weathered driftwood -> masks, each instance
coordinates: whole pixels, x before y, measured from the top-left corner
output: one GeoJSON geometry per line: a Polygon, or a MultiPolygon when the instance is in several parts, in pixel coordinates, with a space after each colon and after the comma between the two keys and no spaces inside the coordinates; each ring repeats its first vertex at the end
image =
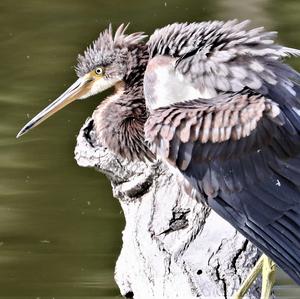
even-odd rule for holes
{"type": "MultiPolygon", "coordinates": [[[[111,182],[114,196],[118,199],[124,212],[126,224],[123,234],[123,246],[115,267],[115,279],[122,295],[128,298],[144,299],[193,298],[230,298],[257,259],[258,255],[257,249],[240,234],[234,228],[205,206],[188,197],[181,188],[176,179],[161,162],[147,164],[140,162],[130,163],[121,160],[99,143],[93,144],[87,137],[87,128],[89,121],[88,119],[78,135],[75,155],[78,165],[85,167],[93,167],[107,175],[111,182]]],[[[245,298],[259,298],[259,288],[256,284],[245,298]]]]}

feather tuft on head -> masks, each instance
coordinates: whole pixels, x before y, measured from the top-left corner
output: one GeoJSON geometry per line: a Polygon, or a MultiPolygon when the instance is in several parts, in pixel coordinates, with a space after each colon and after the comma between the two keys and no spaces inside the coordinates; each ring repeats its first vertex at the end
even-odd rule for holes
{"type": "Polygon", "coordinates": [[[138,32],[130,34],[126,34],[126,31],[129,25],[129,22],[127,25],[121,24],[116,31],[114,35],[111,23],[107,29],[100,33],[99,37],[85,50],[83,55],[78,55],[78,63],[75,69],[78,76],[80,77],[94,69],[98,66],[105,66],[110,64],[116,59],[118,54],[124,55],[124,52],[131,46],[142,42],[145,37],[148,37],[142,32],[138,32]]]}

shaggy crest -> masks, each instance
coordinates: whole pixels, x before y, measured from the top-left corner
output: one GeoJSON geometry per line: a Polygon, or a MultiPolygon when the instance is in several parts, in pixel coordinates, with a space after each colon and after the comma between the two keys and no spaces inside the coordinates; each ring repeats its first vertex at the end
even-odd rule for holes
{"type": "Polygon", "coordinates": [[[99,37],[85,50],[83,55],[78,55],[78,63],[75,69],[78,76],[80,77],[96,68],[98,66],[105,66],[111,63],[121,55],[127,53],[127,48],[132,45],[138,44],[147,36],[142,32],[138,32],[130,34],[126,34],[125,32],[130,24],[126,25],[122,24],[118,27],[114,35],[113,34],[111,23],[107,29],[100,33],[99,37]]]}

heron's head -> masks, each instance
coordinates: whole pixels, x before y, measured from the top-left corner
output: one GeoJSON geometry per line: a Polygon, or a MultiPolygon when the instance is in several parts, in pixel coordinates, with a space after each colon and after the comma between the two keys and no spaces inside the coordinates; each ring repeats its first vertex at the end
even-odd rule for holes
{"type": "Polygon", "coordinates": [[[101,92],[115,85],[123,80],[130,70],[130,49],[141,42],[146,36],[141,32],[126,35],[125,32],[128,26],[122,24],[116,31],[114,35],[111,27],[100,33],[99,37],[85,50],[83,55],[78,55],[78,63],[75,69],[79,79],[73,84],[61,95],[26,124],[18,133],[17,138],[24,134],[67,105],[77,99],[84,99],[101,92]]]}

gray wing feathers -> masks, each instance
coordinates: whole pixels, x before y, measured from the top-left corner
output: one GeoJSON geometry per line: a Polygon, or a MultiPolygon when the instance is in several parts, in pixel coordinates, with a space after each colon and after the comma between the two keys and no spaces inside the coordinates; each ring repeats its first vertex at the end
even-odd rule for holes
{"type": "Polygon", "coordinates": [[[169,159],[171,145],[168,143],[174,138],[178,138],[180,142],[184,144],[189,142],[212,143],[221,143],[230,140],[236,141],[249,136],[253,130],[255,130],[262,117],[273,119],[280,123],[279,115],[280,111],[277,104],[267,99],[263,96],[256,94],[246,89],[243,93],[221,95],[213,99],[213,101],[201,99],[175,104],[169,107],[157,109],[149,117],[145,126],[146,138],[151,144],[155,143],[160,152],[164,158],[169,159]]]}
{"type": "Polygon", "coordinates": [[[177,70],[189,79],[191,84],[200,89],[212,87],[221,92],[232,91],[239,91],[246,87],[259,91],[264,90],[265,95],[269,86],[286,83],[288,78],[283,78],[273,71],[273,65],[280,65],[283,58],[292,55],[300,55],[300,51],[295,49],[284,47],[273,43],[277,32],[266,32],[263,27],[251,29],[245,29],[250,21],[246,21],[239,23],[235,20],[225,22],[219,21],[195,23],[176,23],[155,31],[148,41],[151,57],[158,55],[166,55],[178,58],[177,65],[177,70]]]}

